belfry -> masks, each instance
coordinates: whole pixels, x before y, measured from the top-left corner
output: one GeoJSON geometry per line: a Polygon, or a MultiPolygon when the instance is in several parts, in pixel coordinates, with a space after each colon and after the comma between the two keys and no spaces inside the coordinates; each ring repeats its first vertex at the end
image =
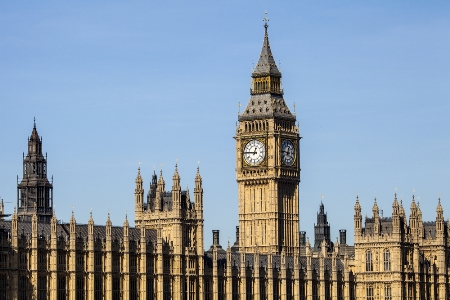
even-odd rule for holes
{"type": "Polygon", "coordinates": [[[23,174],[21,182],[17,185],[17,200],[18,216],[19,220],[30,222],[34,213],[37,215],[39,221],[49,223],[53,213],[53,185],[48,181],[47,174],[47,154],[44,158],[42,151],[42,139],[39,135],[36,128],[36,124],[34,121],[34,124],[31,135],[28,140],[28,154],[23,156],[23,174]]]}
{"type": "Polygon", "coordinates": [[[299,210],[298,185],[300,181],[299,129],[296,125],[296,116],[291,113],[283,98],[283,91],[281,83],[282,75],[277,66],[273,57],[269,42],[267,21],[264,26],[265,31],[262,49],[258,62],[252,73],[252,81],[250,89],[250,99],[245,109],[238,117],[239,124],[236,130],[236,168],[238,188],[239,228],[240,241],[239,246],[240,251],[254,251],[256,246],[263,253],[281,253],[292,254],[299,249],[299,210]]]}

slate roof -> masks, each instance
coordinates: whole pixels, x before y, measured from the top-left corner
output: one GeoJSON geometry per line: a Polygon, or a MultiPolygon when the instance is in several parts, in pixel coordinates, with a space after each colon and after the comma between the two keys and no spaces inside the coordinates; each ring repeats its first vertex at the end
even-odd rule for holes
{"type": "MultiPolygon", "coordinates": [[[[69,240],[70,235],[70,223],[57,223],[57,235],[59,239],[69,240]]],[[[19,236],[23,235],[28,238],[31,238],[32,232],[32,222],[18,222],[18,232],[19,236]]],[[[38,235],[48,239],[51,235],[51,223],[38,223],[38,235]]],[[[106,239],[106,226],[102,225],[94,225],[94,239],[106,239]]],[[[88,235],[88,224],[76,224],[76,236],[87,239],[88,235]]],[[[130,241],[136,241],[140,239],[140,229],[130,227],[128,232],[130,241]]],[[[123,239],[123,227],[116,226],[112,226],[112,239],[123,239]]],[[[146,238],[147,242],[156,243],[157,237],[156,230],[146,230],[146,238]]],[[[10,233],[11,229],[11,220],[0,220],[0,228],[10,233]]]]}
{"type": "Polygon", "coordinates": [[[252,74],[253,77],[272,75],[273,76],[281,77],[281,73],[278,69],[272,54],[269,42],[268,33],[268,26],[269,25],[265,24],[265,34],[262,48],[258,62],[252,74]]]}
{"type": "Polygon", "coordinates": [[[258,119],[271,118],[275,117],[295,121],[296,117],[291,113],[282,96],[278,94],[265,93],[263,94],[256,94],[252,95],[244,111],[238,117],[239,121],[258,119]]]}

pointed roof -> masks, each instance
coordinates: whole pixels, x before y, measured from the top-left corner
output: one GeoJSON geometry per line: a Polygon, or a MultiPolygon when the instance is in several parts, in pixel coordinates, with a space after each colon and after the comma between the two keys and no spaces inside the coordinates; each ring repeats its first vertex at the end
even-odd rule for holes
{"type": "Polygon", "coordinates": [[[30,137],[30,141],[35,141],[39,142],[40,140],[38,132],[37,132],[35,119],[34,118],[34,122],[31,136],[30,137]]]}
{"type": "Polygon", "coordinates": [[[140,167],[138,167],[138,171],[137,176],[135,181],[137,182],[135,183],[141,182],[143,181],[142,176],[141,178],[140,167]]]}
{"type": "Polygon", "coordinates": [[[268,26],[267,21],[264,26],[265,30],[264,40],[263,43],[262,48],[258,62],[252,74],[252,77],[255,77],[271,75],[281,77],[281,72],[279,71],[272,54],[269,41],[268,34],[268,26]]]}
{"type": "MultiPolygon", "coordinates": [[[[259,93],[251,93],[251,97],[244,111],[238,117],[239,121],[258,119],[274,118],[287,119],[285,120],[295,121],[296,117],[290,111],[283,97],[282,88],[280,93],[271,91],[270,90],[259,93]]],[[[266,22],[265,26],[265,33],[263,45],[258,63],[254,69],[252,75],[253,78],[266,76],[281,77],[281,73],[277,67],[270,48],[267,30],[268,26],[266,22]]]]}

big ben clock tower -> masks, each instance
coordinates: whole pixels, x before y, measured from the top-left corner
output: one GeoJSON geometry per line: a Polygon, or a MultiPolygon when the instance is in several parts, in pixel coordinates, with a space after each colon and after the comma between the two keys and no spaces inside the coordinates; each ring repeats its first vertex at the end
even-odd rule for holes
{"type": "Polygon", "coordinates": [[[283,92],[281,84],[281,73],[277,67],[271,51],[268,36],[268,25],[266,20],[264,40],[259,60],[253,71],[250,91],[251,97],[245,109],[238,117],[239,124],[236,133],[236,171],[238,187],[239,222],[239,250],[245,252],[254,252],[256,248],[262,253],[280,253],[293,254],[299,246],[299,210],[298,185],[300,181],[299,130],[296,124],[296,117],[290,111],[283,98],[283,92]]]}

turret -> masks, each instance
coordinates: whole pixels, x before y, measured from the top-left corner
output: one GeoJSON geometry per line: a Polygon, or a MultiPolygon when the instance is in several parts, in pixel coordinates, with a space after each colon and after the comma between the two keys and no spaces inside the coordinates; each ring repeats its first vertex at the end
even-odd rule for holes
{"type": "Polygon", "coordinates": [[[88,239],[93,241],[94,239],[94,221],[92,215],[92,210],[90,213],[90,217],[88,221],[88,239]]]}
{"type": "Polygon", "coordinates": [[[445,228],[444,227],[444,220],[443,209],[441,205],[440,198],[438,198],[438,204],[436,210],[436,235],[439,237],[444,237],[444,232],[445,228]]]}
{"type": "Polygon", "coordinates": [[[379,235],[380,231],[380,225],[381,227],[379,212],[379,208],[377,204],[376,197],[374,199],[374,204],[372,210],[373,215],[372,216],[374,220],[374,236],[379,235]]]}
{"type": "Polygon", "coordinates": [[[411,231],[411,233],[414,239],[416,239],[418,235],[418,221],[417,216],[418,218],[418,213],[417,206],[415,202],[415,197],[413,194],[412,199],[412,200],[410,208],[410,214],[409,223],[411,231]]]}
{"type": "Polygon", "coordinates": [[[173,180],[172,189],[172,197],[173,205],[172,209],[176,211],[180,211],[178,210],[181,209],[181,196],[180,177],[178,172],[178,168],[176,163],[174,174],[172,180],[173,180]]]}
{"type": "Polygon", "coordinates": [[[76,232],[76,220],[74,216],[74,212],[72,209],[72,213],[70,221],[70,236],[71,238],[75,238],[76,232]]]}
{"type": "Polygon", "coordinates": [[[330,226],[328,223],[327,219],[327,215],[324,210],[324,205],[321,201],[319,213],[317,213],[317,224],[315,224],[314,229],[315,238],[314,245],[314,249],[319,252],[321,245],[321,241],[326,241],[327,246],[329,247],[328,250],[331,250],[331,246],[332,244],[330,238],[330,226]]]}
{"type": "Polygon", "coordinates": [[[135,182],[136,186],[135,191],[135,209],[136,219],[138,218],[141,212],[143,212],[144,206],[144,197],[143,180],[140,173],[140,168],[139,166],[137,176],[135,182]]]}
{"type": "Polygon", "coordinates": [[[155,170],[151,180],[149,190],[147,196],[147,211],[152,212],[155,210],[156,193],[157,185],[157,176],[155,170]]]}
{"type": "Polygon", "coordinates": [[[202,216],[203,214],[203,193],[202,182],[202,178],[200,175],[199,166],[197,169],[197,173],[195,179],[194,197],[195,205],[195,210],[201,213],[202,216]]]}
{"type": "Polygon", "coordinates": [[[395,234],[399,234],[400,232],[400,223],[401,225],[400,216],[400,208],[399,204],[397,200],[397,195],[395,192],[394,196],[394,200],[392,206],[392,214],[393,232],[395,234]]]}
{"type": "Polygon", "coordinates": [[[106,223],[106,239],[107,241],[111,241],[112,237],[112,223],[110,218],[110,214],[108,211],[108,217],[106,223]]]}
{"type": "Polygon", "coordinates": [[[125,219],[123,224],[123,228],[124,240],[128,240],[129,234],[129,223],[127,218],[127,214],[126,213],[125,219]]]}
{"type": "Polygon", "coordinates": [[[14,210],[11,221],[12,230],[12,235],[13,247],[17,247],[18,228],[18,218],[16,210],[16,208],[14,208],[14,210]]]}
{"type": "Polygon", "coordinates": [[[158,181],[156,191],[155,201],[154,208],[155,206],[155,211],[159,211],[162,210],[162,199],[165,192],[165,182],[163,177],[162,170],[160,172],[160,177],[158,181]]]}
{"type": "Polygon", "coordinates": [[[354,208],[354,231],[355,239],[358,235],[359,237],[362,233],[362,222],[361,207],[359,202],[359,198],[360,197],[356,196],[356,202],[354,208]]]}
{"type": "Polygon", "coordinates": [[[18,218],[22,221],[30,221],[34,213],[36,213],[39,221],[49,223],[52,216],[53,205],[52,192],[52,183],[49,182],[47,178],[47,160],[42,153],[42,138],[39,137],[36,127],[35,121],[34,124],[31,135],[28,140],[28,154],[23,156],[23,176],[21,181],[17,186],[17,196],[18,218]]]}
{"type": "Polygon", "coordinates": [[[53,237],[56,241],[57,233],[57,220],[55,212],[53,210],[53,214],[51,220],[51,233],[52,239],[53,241],[53,237]]]}

